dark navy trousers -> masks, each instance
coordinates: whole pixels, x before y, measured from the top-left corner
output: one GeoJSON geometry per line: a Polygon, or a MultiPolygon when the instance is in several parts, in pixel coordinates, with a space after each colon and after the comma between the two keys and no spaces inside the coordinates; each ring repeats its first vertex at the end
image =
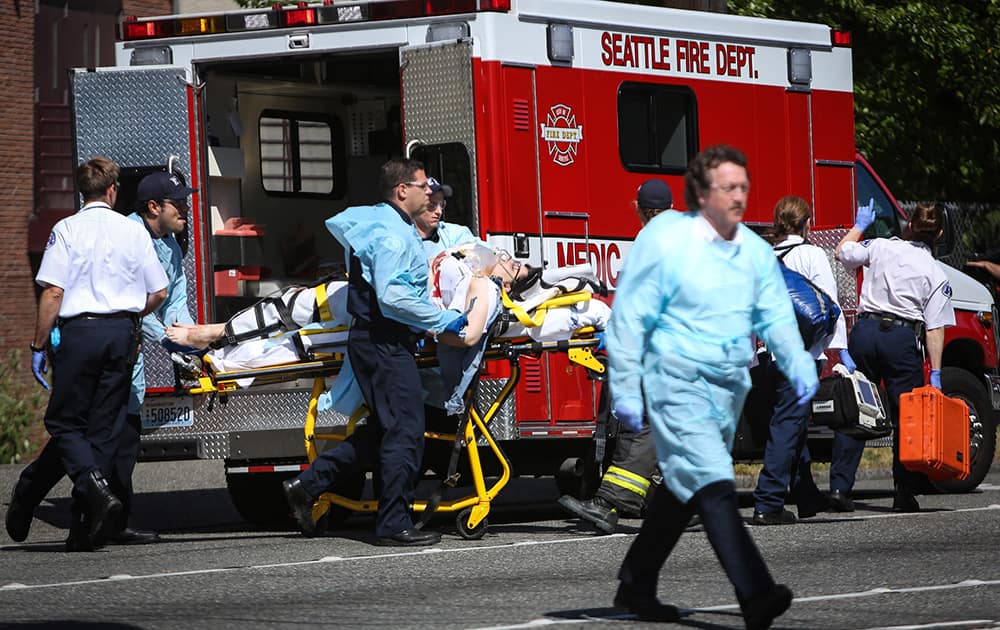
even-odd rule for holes
{"type": "Polygon", "coordinates": [[[738,500],[734,483],[728,480],[712,483],[699,490],[686,505],[682,503],[662,484],[655,488],[640,530],[628,551],[619,572],[619,580],[635,594],[655,596],[659,573],[694,513],[700,514],[707,537],[735,591],[739,601],[743,603],[774,587],[774,581],[758,549],[750,536],[738,511],[738,500]]]}
{"type": "MultiPolygon", "coordinates": [[[[44,424],[51,437],[46,449],[55,448],[66,474],[74,481],[73,497],[75,502],[81,501],[86,493],[80,478],[92,471],[99,471],[106,477],[110,477],[125,421],[132,368],[130,352],[136,327],[131,319],[101,319],[75,318],[61,324],[61,344],[52,358],[53,384],[44,424]]],[[[50,480],[55,474],[53,453],[43,451],[39,465],[43,470],[36,478],[50,480]]],[[[34,475],[26,470],[29,480],[34,475]]]]}
{"type": "Polygon", "coordinates": [[[413,352],[415,348],[410,336],[355,327],[351,327],[348,349],[352,369],[371,413],[365,424],[337,446],[320,454],[309,468],[298,476],[309,496],[317,497],[347,476],[355,476],[359,470],[374,469],[379,505],[375,528],[376,537],[387,537],[413,527],[411,507],[423,452],[425,418],[421,382],[413,352]]]}
{"type": "MultiPolygon", "coordinates": [[[[131,477],[139,455],[140,447],[141,420],[139,415],[127,414],[115,456],[113,469],[108,479],[112,492],[119,498],[123,505],[120,521],[115,529],[121,530],[127,527],[132,503],[133,489],[131,477]]],[[[38,506],[66,473],[59,451],[54,440],[50,440],[43,449],[38,458],[23,470],[17,485],[18,496],[25,503],[32,506],[38,506]]]]}
{"type": "MultiPolygon", "coordinates": [[[[926,481],[926,476],[906,470],[899,461],[899,418],[900,396],[924,385],[924,359],[916,334],[910,327],[890,325],[883,328],[878,320],[859,318],[852,329],[849,340],[849,351],[861,371],[874,383],[883,382],[888,400],[884,400],[894,428],[893,439],[893,476],[895,484],[914,492],[926,481]]],[[[860,449],[864,447],[862,441],[856,439],[857,462],[860,462],[860,449]]],[[[850,481],[853,486],[854,471],[850,471],[850,481]]]]}
{"type": "Polygon", "coordinates": [[[776,362],[770,361],[767,366],[776,388],[776,401],[769,427],[769,433],[765,448],[763,465],[758,477],[758,484],[754,492],[755,511],[769,513],[779,513],[784,509],[786,496],[789,489],[796,501],[820,495],[811,475],[811,463],[806,446],[808,427],[811,417],[811,403],[799,405],[794,387],[778,368],[776,362]]]}

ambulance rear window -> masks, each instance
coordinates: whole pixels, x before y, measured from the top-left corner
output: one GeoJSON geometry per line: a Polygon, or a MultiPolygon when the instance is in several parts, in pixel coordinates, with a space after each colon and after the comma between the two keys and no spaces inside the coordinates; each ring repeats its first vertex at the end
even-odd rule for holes
{"type": "Polygon", "coordinates": [[[337,172],[343,161],[343,136],[339,122],[324,114],[267,110],[262,113],[258,125],[261,179],[264,190],[271,194],[303,196],[339,196],[343,183],[337,172]]]}
{"type": "Polygon", "coordinates": [[[626,170],[636,172],[679,174],[684,172],[688,163],[698,152],[696,104],[694,93],[687,87],[628,82],[621,85],[618,94],[618,118],[620,159],[626,170]]]}

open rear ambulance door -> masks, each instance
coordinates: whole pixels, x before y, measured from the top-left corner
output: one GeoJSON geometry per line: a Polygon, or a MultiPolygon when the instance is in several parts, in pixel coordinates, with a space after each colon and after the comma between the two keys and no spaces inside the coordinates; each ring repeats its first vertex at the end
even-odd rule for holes
{"type": "MultiPolygon", "coordinates": [[[[116,210],[126,215],[134,211],[136,188],[140,180],[150,172],[170,169],[182,176],[191,187],[201,189],[192,198],[186,233],[177,236],[185,254],[184,265],[188,289],[188,302],[197,321],[206,321],[199,290],[204,284],[197,271],[204,256],[204,236],[200,231],[202,207],[203,177],[199,169],[197,133],[199,129],[196,92],[189,82],[184,68],[169,66],[141,66],[128,68],[73,69],[70,74],[70,96],[73,154],[77,164],[96,156],[105,156],[116,162],[122,169],[116,210]]],[[[194,413],[191,396],[169,396],[175,389],[174,371],[168,354],[159,345],[143,343],[147,396],[142,418],[144,433],[193,425],[194,413]]],[[[178,459],[198,457],[195,452],[185,453],[160,453],[159,458],[178,459]]]]}

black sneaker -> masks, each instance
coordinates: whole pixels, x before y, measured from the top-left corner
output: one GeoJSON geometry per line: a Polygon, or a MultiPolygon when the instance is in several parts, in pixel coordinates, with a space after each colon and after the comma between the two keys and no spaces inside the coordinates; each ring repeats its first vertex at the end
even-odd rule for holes
{"type": "Polygon", "coordinates": [[[610,534],[615,532],[619,516],[616,508],[604,499],[598,496],[588,501],[581,501],[570,495],[562,495],[558,501],[559,505],[572,514],[592,524],[602,532],[610,534]]]}
{"type": "Polygon", "coordinates": [[[829,496],[829,509],[836,512],[853,512],[855,509],[850,493],[837,490],[832,490],[829,496]]]}
{"type": "Polygon", "coordinates": [[[784,510],[781,512],[774,513],[768,512],[755,511],[750,524],[757,525],[784,525],[795,524],[797,520],[794,514],[788,510],[784,510]]]}

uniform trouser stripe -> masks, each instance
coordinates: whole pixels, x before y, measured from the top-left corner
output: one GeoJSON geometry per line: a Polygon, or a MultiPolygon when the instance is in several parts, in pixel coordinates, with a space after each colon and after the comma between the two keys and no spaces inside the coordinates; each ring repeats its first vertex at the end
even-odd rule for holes
{"type": "Polygon", "coordinates": [[[603,480],[614,485],[624,488],[641,496],[645,497],[647,493],[650,483],[646,478],[616,466],[610,466],[605,473],[603,480]]]}

